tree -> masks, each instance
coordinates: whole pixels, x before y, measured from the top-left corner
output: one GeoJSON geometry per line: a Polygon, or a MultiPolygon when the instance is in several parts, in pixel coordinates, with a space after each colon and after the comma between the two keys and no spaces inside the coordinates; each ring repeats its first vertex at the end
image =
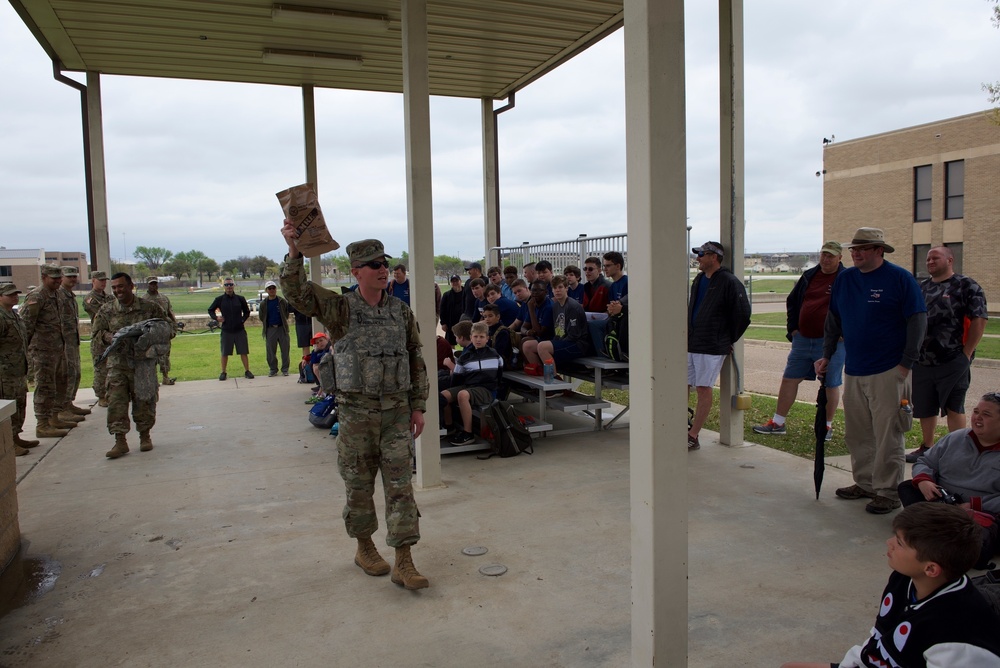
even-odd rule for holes
{"type": "Polygon", "coordinates": [[[235,276],[240,273],[240,264],[238,260],[234,259],[231,259],[224,262],[221,268],[221,273],[227,276],[235,276]]]}
{"type": "Polygon", "coordinates": [[[250,271],[259,275],[260,278],[264,278],[268,266],[276,264],[274,261],[262,255],[258,255],[250,260],[250,271]]]}
{"type": "Polygon", "coordinates": [[[198,262],[197,269],[200,277],[203,274],[207,275],[207,280],[211,283],[213,274],[218,274],[220,270],[219,264],[212,258],[205,257],[198,262]]]}
{"type": "Polygon", "coordinates": [[[464,263],[458,256],[438,255],[434,259],[435,272],[442,276],[448,276],[458,274],[460,275],[464,270],[464,263]]]}
{"type": "Polygon", "coordinates": [[[173,256],[173,252],[161,247],[154,247],[136,246],[132,254],[141,260],[152,271],[156,270],[173,256]]]}
{"type": "Polygon", "coordinates": [[[252,258],[248,256],[239,256],[236,260],[239,266],[239,273],[242,278],[246,279],[250,277],[251,273],[252,258]]]}
{"type": "MultiPolygon", "coordinates": [[[[988,95],[988,100],[994,107],[991,114],[993,122],[1000,125],[1000,81],[992,83],[986,83],[982,84],[982,88],[988,95]]],[[[992,22],[995,27],[1000,28],[1000,0],[988,0],[994,5],[993,10],[992,22]]]]}
{"type": "Polygon", "coordinates": [[[192,266],[182,255],[184,254],[178,254],[162,265],[162,270],[180,279],[185,275],[191,276],[192,272],[192,266]]]}

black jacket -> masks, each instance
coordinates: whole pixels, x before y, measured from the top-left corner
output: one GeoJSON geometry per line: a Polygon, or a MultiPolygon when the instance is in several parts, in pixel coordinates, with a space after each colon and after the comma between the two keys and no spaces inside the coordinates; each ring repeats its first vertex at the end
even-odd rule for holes
{"type": "Polygon", "coordinates": [[[450,327],[458,323],[462,316],[464,309],[464,300],[466,292],[464,289],[458,292],[453,291],[449,288],[442,296],[440,306],[440,318],[441,324],[450,327]]]}
{"type": "Polygon", "coordinates": [[[727,268],[721,267],[709,280],[707,292],[698,310],[697,319],[692,319],[695,300],[701,281],[706,280],[705,274],[701,272],[695,277],[691,290],[691,297],[689,307],[688,352],[715,355],[729,355],[732,346],[745,332],[750,322],[751,308],[742,282],[727,268]]]}
{"type": "Polygon", "coordinates": [[[250,317],[249,305],[243,295],[235,294],[231,297],[223,294],[216,297],[208,309],[208,313],[211,319],[217,321],[215,310],[219,309],[224,319],[220,329],[229,332],[236,332],[245,330],[244,321],[250,317]]]}
{"type": "MultiPolygon", "coordinates": [[[[822,268],[818,265],[803,273],[786,299],[786,310],[787,314],[786,331],[786,337],[790,342],[792,339],[792,332],[799,329],[798,325],[800,316],[801,306],[808,288],[808,284],[820,269],[822,268]]],[[[837,275],[844,269],[843,263],[838,263],[837,275]]]]}

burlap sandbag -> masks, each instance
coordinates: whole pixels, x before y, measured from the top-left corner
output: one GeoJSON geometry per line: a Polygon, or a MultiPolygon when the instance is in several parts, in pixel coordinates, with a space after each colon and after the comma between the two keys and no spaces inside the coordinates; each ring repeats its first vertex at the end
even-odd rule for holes
{"type": "Polygon", "coordinates": [[[286,218],[290,220],[297,231],[298,235],[296,246],[301,254],[307,257],[315,257],[337,249],[341,246],[333,239],[325,222],[313,184],[307,183],[287,189],[276,194],[286,218]]]}

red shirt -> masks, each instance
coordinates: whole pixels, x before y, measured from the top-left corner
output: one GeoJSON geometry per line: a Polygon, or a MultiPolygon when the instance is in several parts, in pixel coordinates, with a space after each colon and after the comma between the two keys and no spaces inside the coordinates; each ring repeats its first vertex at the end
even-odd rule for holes
{"type": "Polygon", "coordinates": [[[832,287],[838,273],[824,274],[821,269],[810,280],[800,308],[798,328],[799,334],[807,338],[824,338],[824,325],[829,307],[832,287]]]}
{"type": "Polygon", "coordinates": [[[437,359],[437,370],[448,369],[444,364],[445,359],[455,360],[453,348],[443,337],[438,336],[436,341],[437,359]]]}

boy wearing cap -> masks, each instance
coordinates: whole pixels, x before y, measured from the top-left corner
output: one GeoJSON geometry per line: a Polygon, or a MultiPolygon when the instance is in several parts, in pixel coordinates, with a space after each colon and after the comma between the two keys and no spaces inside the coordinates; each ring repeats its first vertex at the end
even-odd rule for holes
{"type": "Polygon", "coordinates": [[[296,246],[297,232],[287,219],[281,231],[289,250],[281,269],[280,279],[283,292],[291,304],[301,312],[319,319],[326,327],[334,344],[334,360],[340,429],[337,441],[339,471],[346,488],[346,502],[343,514],[348,535],[358,540],[355,562],[367,575],[378,576],[390,573],[389,564],[380,556],[371,537],[379,526],[373,499],[376,475],[381,474],[385,500],[386,543],[395,549],[395,563],[391,570],[391,582],[412,590],[428,587],[430,582],[414,568],[410,547],[420,541],[418,513],[411,480],[411,441],[422,433],[429,385],[416,320],[408,305],[385,293],[389,263],[382,243],[374,238],[348,244],[347,251],[358,289],[341,296],[306,280],[302,257],[296,246]]]}
{"type": "MultiPolygon", "coordinates": [[[[766,424],[752,427],[755,434],[784,435],[786,431],[785,417],[793,404],[801,380],[815,380],[814,364],[823,354],[823,329],[828,309],[833,282],[844,267],[841,262],[842,245],[835,241],[828,241],[822,246],[818,265],[804,272],[786,300],[787,328],[786,338],[792,343],[779,389],[775,414],[766,424]]],[[[827,400],[826,417],[827,424],[826,441],[832,440],[832,421],[839,403],[844,359],[844,348],[841,340],[827,370],[824,381],[827,400]]]]}
{"type": "Polygon", "coordinates": [[[25,326],[21,318],[13,309],[17,303],[20,292],[13,283],[0,283],[0,399],[9,400],[15,402],[15,412],[11,419],[15,456],[22,456],[28,454],[28,449],[39,445],[38,440],[25,440],[20,437],[25,417],[27,386],[27,334],[25,326]]]}
{"type": "MultiPolygon", "coordinates": [[[[108,276],[105,271],[96,271],[91,274],[92,289],[84,298],[83,303],[84,309],[91,318],[91,326],[97,313],[103,305],[113,300],[115,298],[106,292],[108,276]]],[[[91,355],[94,366],[93,388],[98,399],[98,406],[106,408],[108,404],[107,393],[107,365],[97,365],[96,362],[108,347],[97,338],[91,336],[90,349],[91,355]]]]}
{"type": "Polygon", "coordinates": [[[688,388],[695,387],[697,401],[692,424],[688,431],[688,450],[700,449],[698,436],[711,408],[713,400],[712,388],[717,380],[726,356],[730,354],[736,341],[743,335],[750,322],[750,305],[741,280],[722,264],[724,253],[722,244],[711,241],[691,250],[696,255],[700,271],[693,281],[688,310],[688,388]]]}
{"type": "Polygon", "coordinates": [[[447,342],[453,346],[457,343],[452,328],[461,320],[464,308],[464,290],[460,277],[453,274],[450,278],[450,290],[442,296],[440,308],[440,321],[447,342]]]}
{"type": "Polygon", "coordinates": [[[918,284],[910,272],[885,260],[884,255],[895,250],[885,242],[882,229],[858,228],[849,247],[854,266],[841,272],[834,281],[829,310],[825,325],[824,356],[815,363],[816,374],[825,373],[842,337],[846,353],[844,379],[845,443],[850,453],[854,485],[836,490],[837,497],[849,500],[870,499],[865,511],[874,514],[887,514],[900,506],[897,488],[904,478],[904,436],[898,417],[901,401],[910,399],[910,370],[917,360],[926,329],[926,305],[918,284]]]}
{"type": "Polygon", "coordinates": [[[264,284],[267,297],[259,304],[259,316],[262,327],[262,335],[265,339],[266,357],[269,368],[269,377],[277,376],[278,368],[277,351],[280,345],[281,353],[281,372],[283,376],[288,376],[290,342],[288,320],[290,309],[288,302],[282,297],[277,294],[277,287],[274,281],[268,281],[264,284]]]}
{"type": "MultiPolygon", "coordinates": [[[[171,305],[169,298],[158,291],[158,278],[154,276],[147,279],[147,288],[146,299],[155,303],[161,307],[166,313],[171,322],[176,326],[176,318],[171,305]]],[[[169,377],[170,366],[170,354],[169,351],[164,355],[158,357],[157,362],[161,369],[163,385],[174,385],[176,379],[169,377]]]]}

